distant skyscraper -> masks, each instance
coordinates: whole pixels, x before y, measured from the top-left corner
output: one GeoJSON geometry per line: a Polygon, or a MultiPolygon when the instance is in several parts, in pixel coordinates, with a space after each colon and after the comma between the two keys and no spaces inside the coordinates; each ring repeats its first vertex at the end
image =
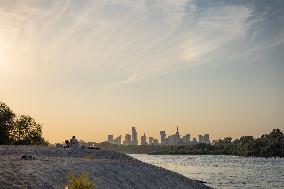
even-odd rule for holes
{"type": "Polygon", "coordinates": [[[187,145],[188,144],[190,143],[190,134],[186,134],[188,135],[183,136],[182,142],[187,145]]]}
{"type": "Polygon", "coordinates": [[[178,144],[179,144],[180,140],[180,136],[178,128],[178,127],[177,125],[177,130],[175,136],[175,145],[178,144]]]}
{"type": "Polygon", "coordinates": [[[179,130],[177,125],[177,128],[176,135],[179,135],[179,130]]]}
{"type": "Polygon", "coordinates": [[[171,135],[166,139],[167,143],[165,144],[170,145],[176,145],[180,143],[181,142],[180,138],[179,129],[178,131],[178,127],[177,125],[177,130],[175,134],[173,135],[171,135]]]}
{"type": "Polygon", "coordinates": [[[108,135],[108,140],[106,141],[112,144],[113,142],[113,135],[108,135]]]}
{"type": "Polygon", "coordinates": [[[210,144],[209,134],[205,134],[204,137],[204,143],[209,144],[210,144]]]}
{"type": "Polygon", "coordinates": [[[199,143],[204,143],[204,137],[201,135],[198,136],[199,140],[199,143]]]}
{"type": "Polygon", "coordinates": [[[141,145],[147,145],[147,141],[145,133],[143,134],[145,135],[141,136],[141,145]]]}
{"type": "Polygon", "coordinates": [[[113,143],[119,145],[121,145],[121,134],[120,136],[114,139],[113,143]]]}
{"type": "Polygon", "coordinates": [[[198,139],[194,138],[193,137],[192,144],[197,144],[197,140],[198,139]]]}
{"type": "Polygon", "coordinates": [[[171,135],[169,136],[168,137],[168,143],[166,144],[171,145],[176,145],[175,135],[171,135]]]}
{"type": "Polygon", "coordinates": [[[161,144],[164,145],[166,144],[166,135],[165,131],[160,131],[161,140],[161,144]]]}
{"type": "Polygon", "coordinates": [[[125,141],[122,143],[125,145],[131,145],[132,144],[131,139],[131,135],[130,134],[126,134],[125,137],[125,141]]]}
{"type": "Polygon", "coordinates": [[[153,143],[153,137],[149,137],[149,145],[152,145],[153,143]]]}
{"type": "Polygon", "coordinates": [[[135,127],[132,127],[132,144],[134,145],[138,145],[137,131],[136,131],[135,127]]]}

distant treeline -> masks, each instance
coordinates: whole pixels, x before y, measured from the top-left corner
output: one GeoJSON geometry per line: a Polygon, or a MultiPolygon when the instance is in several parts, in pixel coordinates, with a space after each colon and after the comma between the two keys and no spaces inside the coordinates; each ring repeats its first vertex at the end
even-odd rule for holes
{"type": "Polygon", "coordinates": [[[31,145],[35,145],[46,144],[46,141],[43,139],[42,134],[42,128],[41,124],[39,124],[31,117],[27,115],[19,115],[17,116],[6,104],[2,102],[0,102],[0,145],[15,144],[31,145]]]}
{"type": "Polygon", "coordinates": [[[107,143],[96,144],[104,149],[112,150],[124,153],[140,153],[160,155],[233,155],[240,156],[271,157],[284,157],[284,137],[283,132],[279,129],[273,129],[271,133],[262,135],[260,138],[254,138],[251,136],[244,136],[238,139],[233,140],[229,137],[222,139],[216,140],[211,144],[205,144],[201,143],[192,145],[163,146],[154,146],[150,145],[142,146],[133,146],[111,145],[107,143]]]}

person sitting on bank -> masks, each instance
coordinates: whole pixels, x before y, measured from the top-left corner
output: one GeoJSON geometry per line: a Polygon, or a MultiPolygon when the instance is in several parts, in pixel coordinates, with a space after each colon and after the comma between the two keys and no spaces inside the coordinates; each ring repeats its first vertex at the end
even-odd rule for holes
{"type": "Polygon", "coordinates": [[[70,147],[70,143],[69,140],[65,140],[65,143],[63,144],[63,148],[69,148],[70,147]]]}
{"type": "Polygon", "coordinates": [[[79,143],[75,136],[73,136],[71,140],[70,138],[70,147],[76,147],[80,144],[79,143]]]}

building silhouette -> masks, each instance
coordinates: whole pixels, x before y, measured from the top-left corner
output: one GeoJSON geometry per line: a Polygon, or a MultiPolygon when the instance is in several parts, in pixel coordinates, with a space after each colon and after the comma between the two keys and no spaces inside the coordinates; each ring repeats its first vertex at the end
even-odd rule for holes
{"type": "Polygon", "coordinates": [[[132,142],[131,140],[132,144],[133,145],[138,145],[138,141],[136,128],[134,127],[132,127],[132,142]]]}
{"type": "Polygon", "coordinates": [[[107,143],[108,141],[111,145],[113,142],[113,135],[108,135],[107,143]]]}
{"type": "Polygon", "coordinates": [[[200,143],[204,143],[204,139],[203,135],[198,135],[198,140],[199,138],[198,142],[200,143]]]}
{"type": "Polygon", "coordinates": [[[175,141],[177,145],[180,141],[180,136],[178,128],[178,127],[177,125],[177,130],[175,136],[175,141]]]}
{"type": "MultiPolygon", "coordinates": [[[[161,142],[159,143],[158,139],[156,139],[153,137],[149,137],[149,143],[147,143],[147,138],[145,134],[141,137],[141,145],[188,145],[192,144],[203,143],[210,144],[210,140],[209,135],[210,134],[198,135],[198,142],[195,137],[191,142],[190,134],[187,134],[181,137],[180,133],[179,132],[179,128],[177,125],[176,132],[176,133],[167,137],[166,133],[164,130],[160,132],[160,138],[161,142]]],[[[125,138],[123,142],[123,145],[138,145],[138,135],[135,127],[132,127],[132,135],[128,134],[125,135],[125,138]]],[[[118,137],[114,139],[114,135],[108,135],[107,138],[107,142],[111,143],[109,144],[114,144],[121,145],[122,139],[121,135],[118,137]]]]}
{"type": "Polygon", "coordinates": [[[209,134],[205,134],[203,138],[204,138],[204,143],[209,144],[210,144],[209,134]]]}
{"type": "Polygon", "coordinates": [[[193,137],[192,144],[197,144],[197,140],[198,139],[194,138],[193,137]]]}
{"type": "Polygon", "coordinates": [[[179,131],[179,129],[177,125],[177,129],[175,134],[173,135],[169,135],[171,136],[166,137],[166,135],[165,131],[160,131],[161,143],[159,144],[164,145],[178,145],[178,144],[182,145],[186,145],[190,144],[190,134],[187,134],[181,138],[179,131]]]}
{"type": "Polygon", "coordinates": [[[180,143],[180,136],[178,128],[178,127],[177,125],[177,130],[175,134],[174,135],[170,135],[167,140],[167,145],[176,145],[180,143]]]}
{"type": "Polygon", "coordinates": [[[141,136],[141,145],[147,145],[148,143],[147,144],[147,139],[145,134],[145,132],[143,136],[141,136]]]}
{"type": "Polygon", "coordinates": [[[161,140],[161,144],[164,145],[165,145],[167,141],[166,140],[166,135],[165,131],[160,131],[161,140]]]}
{"type": "Polygon", "coordinates": [[[123,143],[125,145],[131,145],[132,144],[131,139],[131,135],[130,134],[126,134],[125,137],[125,139],[123,143]]]}
{"type": "Polygon", "coordinates": [[[149,137],[149,145],[152,145],[153,143],[153,137],[149,137]]]}
{"type": "Polygon", "coordinates": [[[113,140],[113,144],[120,145],[121,145],[121,135],[119,136],[113,140]]]}
{"type": "Polygon", "coordinates": [[[189,143],[190,145],[190,134],[186,134],[188,135],[183,136],[182,140],[182,144],[188,145],[189,143]]]}
{"type": "Polygon", "coordinates": [[[205,134],[204,136],[202,135],[197,136],[199,137],[199,141],[197,142],[202,143],[210,144],[209,134],[205,134]]]}

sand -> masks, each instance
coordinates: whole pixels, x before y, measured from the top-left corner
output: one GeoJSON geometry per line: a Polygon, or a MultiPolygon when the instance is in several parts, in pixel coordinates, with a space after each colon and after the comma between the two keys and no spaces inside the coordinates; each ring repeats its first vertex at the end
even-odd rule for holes
{"type": "Polygon", "coordinates": [[[91,180],[95,181],[95,188],[100,189],[116,189],[120,188],[127,189],[146,189],[163,188],[178,189],[180,188],[205,189],[209,187],[178,174],[168,170],[144,163],[124,154],[110,151],[85,149],[66,149],[53,147],[33,146],[0,146],[0,188],[63,188],[66,186],[68,173],[73,172],[77,174],[83,171],[89,172],[91,180]],[[29,155],[33,157],[28,160],[20,159],[24,155],[29,155]]]}

